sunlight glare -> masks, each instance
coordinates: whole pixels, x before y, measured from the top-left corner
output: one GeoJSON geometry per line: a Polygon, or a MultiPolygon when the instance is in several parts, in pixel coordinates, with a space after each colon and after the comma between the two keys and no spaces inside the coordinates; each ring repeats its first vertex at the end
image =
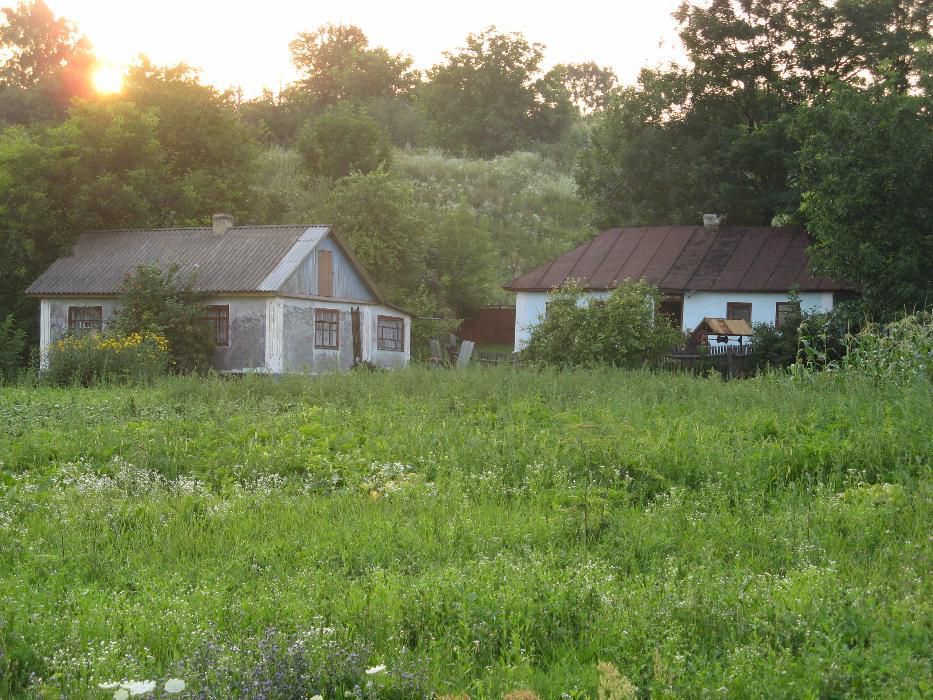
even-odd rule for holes
{"type": "Polygon", "coordinates": [[[110,64],[102,64],[95,69],[92,76],[93,84],[96,91],[103,94],[110,94],[120,92],[123,84],[124,71],[120,67],[110,64]]]}

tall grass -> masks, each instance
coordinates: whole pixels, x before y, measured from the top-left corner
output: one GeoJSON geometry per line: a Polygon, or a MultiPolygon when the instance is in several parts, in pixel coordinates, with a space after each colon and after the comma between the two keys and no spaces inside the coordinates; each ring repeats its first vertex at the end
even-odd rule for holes
{"type": "Polygon", "coordinates": [[[804,384],[772,376],[739,383],[635,372],[599,371],[556,374],[498,370],[412,371],[308,378],[167,379],[149,387],[0,390],[0,694],[54,692],[95,696],[97,683],[128,678],[185,678],[191,689],[226,697],[259,682],[270,697],[323,693],[325,697],[412,697],[465,692],[477,699],[528,687],[543,697],[597,697],[598,663],[610,663],[643,695],[922,695],[930,686],[929,617],[931,398],[928,384],[893,388],[827,378],[804,384]]]}

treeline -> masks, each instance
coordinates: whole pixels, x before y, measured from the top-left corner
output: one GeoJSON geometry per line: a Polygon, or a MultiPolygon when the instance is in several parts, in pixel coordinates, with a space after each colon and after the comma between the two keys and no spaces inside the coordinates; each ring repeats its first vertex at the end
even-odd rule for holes
{"type": "Polygon", "coordinates": [[[883,314],[928,302],[933,251],[933,145],[931,7],[923,0],[720,0],[684,3],[675,15],[690,65],[645,69],[635,86],[620,87],[612,71],[589,62],[543,69],[545,47],[494,27],[467,36],[464,45],[422,74],[410,58],[373,46],[355,26],[330,25],[299,34],[289,47],[301,78],[281,91],[249,100],[204,84],[189,66],[155,66],[143,57],[129,69],[119,95],[103,97],[92,91],[93,51],[70,22],[55,17],[40,0],[30,0],[4,12],[0,50],[0,312],[35,333],[34,308],[21,291],[85,229],[205,225],[214,211],[229,211],[242,223],[333,222],[359,255],[390,298],[422,316],[462,317],[481,304],[503,299],[497,285],[586,239],[604,225],[691,223],[703,212],[724,213],[732,224],[804,223],[813,232],[821,271],[859,283],[874,314],[883,314]]]}

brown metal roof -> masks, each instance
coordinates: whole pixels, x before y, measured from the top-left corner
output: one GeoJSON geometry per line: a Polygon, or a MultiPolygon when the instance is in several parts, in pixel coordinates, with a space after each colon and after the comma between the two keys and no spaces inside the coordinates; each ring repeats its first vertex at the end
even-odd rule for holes
{"type": "Polygon", "coordinates": [[[827,291],[852,289],[851,285],[825,277],[815,276],[809,271],[806,250],[812,240],[800,227],[738,227],[706,228],[702,226],[608,229],[589,242],[511,281],[503,287],[512,291],[548,291],[571,279],[577,280],[586,290],[603,290],[612,288],[626,279],[644,279],[669,292],[708,291],[784,292],[796,286],[802,291],[827,291]]]}
{"type": "Polygon", "coordinates": [[[313,229],[329,232],[326,227],[290,226],[242,226],[232,228],[222,235],[214,235],[211,228],[124,230],[91,232],[79,236],[70,255],[57,259],[25,292],[32,295],[75,294],[89,295],[117,293],[124,276],[140,265],[160,265],[177,264],[182,274],[196,273],[196,286],[204,292],[231,292],[262,291],[261,284],[278,266],[303,235],[313,229]]]}

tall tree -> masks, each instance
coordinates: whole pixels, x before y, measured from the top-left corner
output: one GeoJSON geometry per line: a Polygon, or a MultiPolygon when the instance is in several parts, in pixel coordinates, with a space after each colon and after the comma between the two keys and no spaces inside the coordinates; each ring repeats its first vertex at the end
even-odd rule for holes
{"type": "Polygon", "coordinates": [[[581,63],[558,64],[552,68],[549,74],[562,83],[568,92],[573,103],[582,114],[589,114],[605,110],[609,104],[611,96],[618,84],[617,75],[609,68],[600,66],[593,61],[581,63]]]}
{"type": "Polygon", "coordinates": [[[600,224],[684,222],[694,220],[701,211],[727,212],[736,223],[769,223],[777,216],[795,216],[798,202],[795,155],[798,146],[789,128],[794,110],[824,94],[832,81],[854,85],[877,84],[899,92],[922,81],[920,42],[929,37],[930,3],[920,0],[714,0],[707,4],[684,2],[675,14],[681,26],[681,38],[693,68],[642,72],[637,87],[624,91],[593,133],[593,143],[582,156],[577,176],[581,191],[598,205],[600,224]]]}
{"type": "Polygon", "coordinates": [[[464,47],[455,52],[445,52],[445,63],[436,65],[428,72],[429,82],[423,90],[425,108],[438,142],[445,148],[487,157],[525,146],[534,140],[553,141],[561,135],[572,119],[573,110],[568,92],[556,75],[542,74],[543,45],[529,42],[519,33],[499,32],[493,25],[478,34],[468,34],[464,47]]]}
{"type": "Polygon", "coordinates": [[[933,98],[880,91],[863,92],[839,85],[813,107],[800,110],[796,126],[801,140],[800,179],[803,192],[802,211],[817,242],[814,249],[817,264],[829,274],[861,284],[870,310],[879,316],[929,306],[933,297],[933,98]]]}
{"type": "Polygon", "coordinates": [[[163,153],[158,140],[157,117],[153,111],[144,111],[129,103],[78,103],[72,108],[70,117],[60,125],[46,129],[9,128],[0,135],[0,244],[5,252],[0,258],[0,316],[11,312],[31,334],[36,328],[30,321],[35,306],[21,295],[26,286],[57,257],[67,251],[77,233],[88,229],[133,226],[158,225],[164,222],[171,208],[163,153]]]}
{"type": "Polygon", "coordinates": [[[0,25],[0,120],[10,123],[21,123],[62,113],[73,96],[86,96],[92,93],[91,72],[95,61],[88,41],[79,35],[73,24],[65,19],[56,17],[42,0],[23,0],[14,8],[2,8],[4,23],[0,25]]]}
{"type": "Polygon", "coordinates": [[[368,39],[360,28],[354,25],[339,25],[327,24],[311,32],[302,32],[290,44],[293,63],[302,75],[299,84],[302,90],[317,106],[325,106],[348,100],[362,102],[381,97],[408,95],[418,81],[418,72],[412,69],[412,57],[391,54],[382,47],[370,48],[368,39]]]}
{"type": "Polygon", "coordinates": [[[252,190],[257,150],[252,132],[243,122],[236,111],[232,94],[219,92],[212,87],[201,83],[197,72],[183,64],[172,66],[156,66],[143,56],[138,63],[130,68],[126,78],[123,96],[143,109],[153,110],[157,116],[158,141],[164,153],[166,167],[178,194],[173,204],[179,224],[196,224],[215,211],[228,211],[240,218],[249,218],[252,213],[252,190]]]}

